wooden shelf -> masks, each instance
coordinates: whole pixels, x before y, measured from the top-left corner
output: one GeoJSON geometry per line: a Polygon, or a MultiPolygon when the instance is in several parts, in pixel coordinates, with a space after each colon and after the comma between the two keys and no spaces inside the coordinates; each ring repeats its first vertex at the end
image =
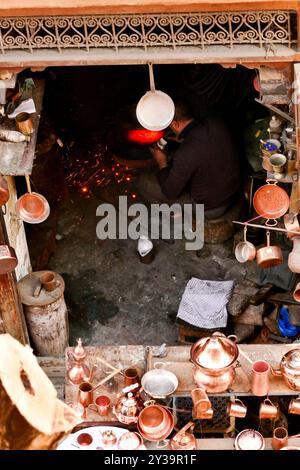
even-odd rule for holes
{"type": "MultiPolygon", "coordinates": [[[[31,174],[34,161],[37,137],[40,118],[41,114],[44,91],[45,81],[41,79],[34,79],[35,86],[33,90],[33,98],[37,112],[31,114],[34,128],[34,133],[32,134],[30,142],[24,142],[16,143],[0,141],[0,174],[7,176],[17,176],[31,174]]],[[[5,128],[11,130],[15,130],[15,120],[6,118],[0,126],[1,128],[5,128]]]]}

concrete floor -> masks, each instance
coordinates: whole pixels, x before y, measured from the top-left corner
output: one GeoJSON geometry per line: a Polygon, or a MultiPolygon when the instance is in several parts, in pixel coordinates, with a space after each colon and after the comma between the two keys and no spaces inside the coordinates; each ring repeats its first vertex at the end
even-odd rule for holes
{"type": "Polygon", "coordinates": [[[233,239],[222,245],[204,245],[199,258],[194,251],[185,251],[184,240],[176,240],[174,244],[169,244],[161,240],[155,241],[155,258],[152,264],[148,265],[140,262],[137,252],[137,242],[132,240],[98,240],[96,236],[96,209],[101,200],[94,196],[86,198],[77,193],[72,193],[68,203],[59,218],[57,248],[55,256],[51,258],[49,268],[62,274],[66,282],[66,300],[69,307],[70,321],[70,344],[74,343],[77,337],[82,337],[85,342],[91,345],[104,344],[159,344],[163,343],[176,344],[178,335],[174,321],[185,286],[191,277],[214,280],[243,279],[247,275],[246,267],[236,262],[233,253],[233,239]]]}

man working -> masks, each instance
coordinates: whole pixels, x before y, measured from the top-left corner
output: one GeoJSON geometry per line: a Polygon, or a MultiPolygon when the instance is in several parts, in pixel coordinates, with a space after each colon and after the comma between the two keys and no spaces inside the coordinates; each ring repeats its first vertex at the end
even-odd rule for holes
{"type": "Polygon", "coordinates": [[[159,167],[157,177],[162,192],[169,200],[175,200],[188,188],[191,198],[194,203],[204,204],[205,217],[209,219],[221,217],[233,203],[241,187],[241,175],[239,157],[234,140],[222,119],[213,116],[200,123],[193,119],[188,107],[181,102],[176,105],[174,118],[170,126],[172,130],[176,135],[178,140],[182,142],[174,154],[172,165],[169,165],[166,153],[157,147],[152,148],[152,154],[159,167]]]}

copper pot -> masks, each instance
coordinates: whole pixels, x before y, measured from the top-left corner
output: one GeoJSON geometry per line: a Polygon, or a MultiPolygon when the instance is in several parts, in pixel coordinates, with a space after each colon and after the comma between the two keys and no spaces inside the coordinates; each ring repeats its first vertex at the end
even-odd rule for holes
{"type": "Polygon", "coordinates": [[[0,177],[0,206],[4,205],[8,202],[9,198],[9,193],[7,181],[1,176],[0,177]]]}
{"type": "Polygon", "coordinates": [[[274,245],[270,247],[270,233],[271,232],[267,231],[267,246],[263,247],[258,250],[256,255],[257,265],[262,268],[268,268],[276,266],[282,263],[283,261],[283,257],[282,252],[280,247],[274,245]]]}
{"type": "Polygon", "coordinates": [[[174,418],[172,414],[166,407],[159,405],[152,404],[148,406],[142,410],[138,418],[138,422],[137,426],[140,433],[146,440],[154,442],[161,441],[167,438],[171,433],[174,427],[174,418]]]}
{"type": "Polygon", "coordinates": [[[0,274],[6,274],[14,270],[18,263],[18,262],[15,251],[13,248],[7,245],[0,245],[0,274]]]}
{"type": "Polygon", "coordinates": [[[287,352],[282,358],[280,363],[280,367],[278,370],[271,367],[271,371],[273,375],[283,378],[288,387],[293,390],[300,391],[300,348],[294,348],[287,352]]]}
{"type": "Polygon", "coordinates": [[[202,338],[192,346],[190,360],[195,366],[193,374],[194,380],[198,387],[203,389],[209,393],[220,393],[225,391],[229,388],[235,377],[235,369],[237,365],[237,359],[239,354],[239,350],[236,341],[236,336],[232,335],[227,337],[223,334],[219,332],[214,332],[211,337],[202,338]]]}

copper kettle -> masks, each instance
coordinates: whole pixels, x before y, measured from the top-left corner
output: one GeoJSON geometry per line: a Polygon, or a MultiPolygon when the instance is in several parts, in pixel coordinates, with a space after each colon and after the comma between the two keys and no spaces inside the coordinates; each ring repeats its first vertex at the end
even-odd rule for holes
{"type": "Polygon", "coordinates": [[[140,387],[138,383],[126,387],[123,389],[121,394],[118,395],[117,401],[113,408],[113,412],[117,418],[120,423],[128,424],[137,423],[139,415],[143,408],[144,404],[139,394],[140,387]]]}
{"type": "Polygon", "coordinates": [[[225,391],[229,388],[235,377],[235,369],[238,364],[237,359],[239,354],[239,350],[236,343],[237,337],[233,335],[227,337],[222,333],[216,332],[210,337],[202,338],[192,346],[190,354],[190,360],[195,366],[193,375],[194,380],[198,387],[209,393],[220,393],[225,391]]]}
{"type": "Polygon", "coordinates": [[[278,377],[282,377],[287,385],[290,389],[300,391],[300,348],[293,348],[285,354],[282,358],[280,363],[280,367],[278,370],[271,367],[271,371],[273,375],[278,377]]]}
{"type": "Polygon", "coordinates": [[[171,449],[174,450],[193,450],[197,449],[197,442],[193,432],[195,425],[191,420],[190,422],[185,425],[182,429],[171,438],[169,444],[171,449]]]}

